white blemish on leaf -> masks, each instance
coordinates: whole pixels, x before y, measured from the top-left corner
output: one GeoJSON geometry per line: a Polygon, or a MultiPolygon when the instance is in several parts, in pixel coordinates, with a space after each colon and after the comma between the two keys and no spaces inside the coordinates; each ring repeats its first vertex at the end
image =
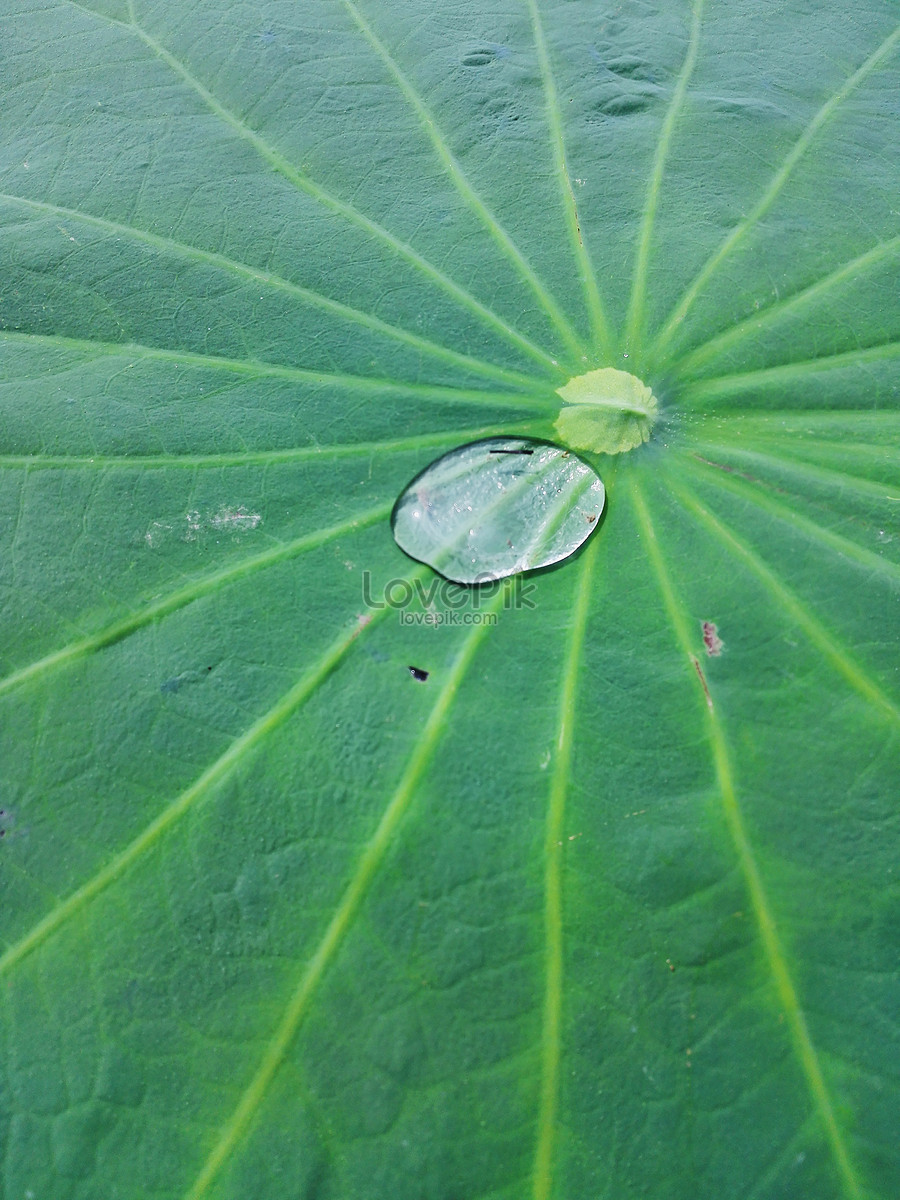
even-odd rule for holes
{"type": "Polygon", "coordinates": [[[192,543],[208,533],[236,535],[255,530],[262,522],[262,516],[249,510],[244,506],[230,507],[224,506],[215,511],[190,510],[178,518],[168,521],[159,519],[151,522],[143,538],[149,548],[154,549],[173,537],[192,543]]]}

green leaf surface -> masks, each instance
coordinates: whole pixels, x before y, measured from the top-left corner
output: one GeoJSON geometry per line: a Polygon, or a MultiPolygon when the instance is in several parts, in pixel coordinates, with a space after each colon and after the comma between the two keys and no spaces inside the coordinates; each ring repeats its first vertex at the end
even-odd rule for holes
{"type": "Polygon", "coordinates": [[[0,132],[0,888],[0,1193],[4,1200],[463,1200],[796,1200],[894,1200],[900,1192],[898,1033],[900,900],[897,872],[900,307],[898,303],[898,12],[895,0],[657,2],[278,0],[256,6],[222,0],[9,0],[0,10],[3,110],[0,132]],[[394,544],[388,517],[401,489],[438,455],[484,436],[550,438],[565,381],[606,367],[629,371],[651,388],[662,413],[647,443],[599,466],[608,490],[604,524],[575,559],[492,593],[469,621],[394,544]],[[400,579],[430,622],[409,622],[382,597],[400,579]],[[703,623],[715,624],[722,652],[707,654],[703,623]]]}
{"type": "Polygon", "coordinates": [[[553,427],[564,442],[574,448],[598,453],[617,454],[629,451],[649,440],[652,428],[658,417],[658,403],[651,390],[632,374],[612,368],[601,368],[572,379],[556,392],[566,401],[553,427]]]}

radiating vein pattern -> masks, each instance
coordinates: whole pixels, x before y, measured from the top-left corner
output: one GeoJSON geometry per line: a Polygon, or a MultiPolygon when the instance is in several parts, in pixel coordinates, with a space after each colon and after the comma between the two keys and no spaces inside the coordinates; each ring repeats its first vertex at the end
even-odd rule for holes
{"type": "Polygon", "coordinates": [[[243,121],[229,110],[174,56],[139,24],[135,17],[134,6],[130,3],[131,27],[144,43],[197,93],[206,105],[240,137],[250,143],[273,169],[328,208],[377,239],[383,241],[430,280],[472,311],[546,368],[554,365],[549,354],[519,333],[478,300],[400,239],[348,203],[331,194],[297,169],[243,121]]]}
{"type": "Polygon", "coordinates": [[[862,254],[836,268],[825,276],[783,300],[770,304],[703,343],[678,361],[677,369],[679,376],[688,376],[704,364],[737,344],[810,305],[847,283],[856,281],[874,268],[900,255],[900,235],[877,244],[862,254]]]}
{"type": "Polygon", "coordinates": [[[838,1123],[834,1102],[829,1092],[794,982],[766,889],[749,836],[738,795],[732,762],[732,754],[723,721],[710,697],[692,643],[682,601],[675,589],[641,487],[633,481],[630,494],[642,533],[644,547],[658,581],[660,591],[679,651],[695,666],[695,673],[702,682],[705,702],[703,709],[708,730],[713,764],[725,817],[751,904],[765,957],[814,1104],[825,1131],[846,1195],[854,1200],[862,1200],[864,1194],[848,1153],[845,1137],[838,1123]]]}
{"type": "Polygon", "coordinates": [[[348,521],[315,532],[238,561],[171,591],[166,595],[114,622],[96,633],[72,642],[13,672],[0,681],[0,695],[24,684],[46,672],[118,642],[144,627],[206,595],[216,592],[233,581],[294,557],[340,536],[365,527],[385,518],[390,510],[390,505],[383,505],[348,521]]]}
{"type": "Polygon", "coordinates": [[[283,723],[293,714],[338,665],[353,643],[365,629],[384,616],[388,608],[374,611],[367,621],[357,623],[338,637],[320,658],[274,706],[231,743],[225,752],[201,774],[197,780],[177,797],[127,846],[69,896],[50,911],[25,935],[0,955],[0,976],[8,972],[36,949],[77,913],[118,880],[190,811],[209,798],[216,788],[283,723]]]}
{"type": "Polygon", "coordinates": [[[405,97],[415,110],[427,135],[447,173],[465,200],[483,223],[489,234],[507,256],[548,314],[571,351],[577,355],[581,350],[580,340],[570,323],[513,240],[471,185],[448,146],[435,120],[406,76],[353,0],[342,1],[373,48],[385,63],[405,97]]]}
{"type": "Polygon", "coordinates": [[[900,707],[869,675],[801,599],[782,583],[771,569],[752,548],[678,483],[671,479],[671,487],[684,506],[758,576],[784,609],[792,615],[807,636],[822,652],[825,657],[848,684],[894,724],[900,726],[900,707]]]}
{"type": "Polygon", "coordinates": [[[686,290],[683,296],[653,342],[652,353],[658,357],[664,350],[684,320],[696,299],[709,279],[751,231],[766,215],[782,191],[795,167],[834,112],[866,78],[870,73],[882,65],[895,50],[900,39],[899,25],[845,82],[819,109],[791,149],[760,199],[747,216],[739,222],[713,255],[709,259],[686,290]]]}
{"type": "Polygon", "coordinates": [[[562,1041],[563,1000],[565,987],[564,968],[563,833],[573,754],[578,680],[593,589],[594,574],[600,542],[594,539],[584,555],[574,603],[559,698],[558,728],[554,748],[544,850],[545,872],[544,920],[545,930],[545,987],[542,1038],[542,1069],[539,1113],[532,1189],[534,1200],[549,1200],[554,1188],[555,1151],[557,1142],[560,1075],[564,1052],[562,1041]]]}
{"type": "Polygon", "coordinates": [[[71,209],[0,192],[0,203],[22,206],[33,211],[62,217],[91,226],[115,237],[122,237],[151,246],[156,250],[213,266],[230,273],[289,294],[336,317],[379,333],[448,362],[466,366],[488,376],[512,382],[521,382],[523,377],[514,372],[473,358],[437,344],[416,334],[395,326],[375,316],[278,276],[215,252],[206,251],[171,238],[71,209]]]}
{"type": "MultiPolygon", "coordinates": [[[[610,4],[509,0],[158,4],[155,0],[9,1],[0,17],[5,107],[0,133],[0,725],[0,1192],[30,1197],[157,1195],[204,1198],[585,1200],[634,1196],[894,1200],[900,1193],[898,1149],[895,790],[900,732],[896,607],[900,585],[900,309],[897,304],[896,16],[882,0],[757,3],[610,4]],[[660,402],[649,443],[618,455],[584,453],[607,487],[603,520],[549,496],[553,517],[591,535],[580,556],[483,591],[410,566],[391,534],[395,498],[418,487],[432,460],[483,439],[567,440],[557,427],[565,381],[610,366],[633,369],[660,402]]],[[[497,518],[499,553],[546,538],[527,518],[548,479],[521,477],[522,542],[497,518]]],[[[459,536],[471,535],[472,478],[453,478],[459,536]]]]}
{"type": "MultiPolygon", "coordinates": [[[[403,775],[384,810],[379,822],[361,853],[324,934],[309,959],[280,1022],[263,1054],[258,1068],[195,1181],[186,1194],[185,1200],[197,1200],[206,1194],[225,1162],[238,1146],[264,1099],[273,1079],[289,1051],[323,976],[337,954],[380,867],[396,841],[402,821],[415,797],[416,789],[432,758],[454,700],[488,627],[487,622],[475,626],[464,642],[448,672],[403,775]]],[[[485,610],[486,614],[499,611],[507,594],[504,587],[485,610]]]]}
{"type": "MultiPolygon", "coordinates": [[[[698,55],[704,0],[695,0],[687,52],[661,130],[656,150],[638,238],[631,292],[626,322],[624,350],[631,350],[637,355],[643,340],[645,304],[651,245],[665,166],[673,138],[675,126],[684,103],[686,93],[698,55]]],[[[637,359],[635,366],[639,369],[640,363],[637,359]]]]}
{"type": "Polygon", "coordinates": [[[581,231],[574,191],[567,162],[559,100],[537,0],[528,0],[538,57],[544,86],[555,168],[559,179],[568,232],[575,261],[583,283],[595,344],[607,354],[611,352],[610,336],[594,268],[581,231]]]}

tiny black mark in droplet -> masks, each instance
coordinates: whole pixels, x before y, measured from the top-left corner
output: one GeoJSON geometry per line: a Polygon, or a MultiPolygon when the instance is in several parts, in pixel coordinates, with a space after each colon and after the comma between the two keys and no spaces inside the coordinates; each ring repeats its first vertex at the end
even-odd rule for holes
{"type": "Polygon", "coordinates": [[[531,455],[535,452],[531,449],[492,449],[488,452],[491,454],[501,454],[524,455],[531,455]]]}
{"type": "Polygon", "coordinates": [[[410,665],[408,669],[413,679],[419,682],[425,682],[429,676],[429,672],[414,666],[410,665]]]}
{"type": "Polygon", "coordinates": [[[211,672],[213,669],[213,667],[211,666],[207,666],[206,670],[207,672],[211,672]]]}

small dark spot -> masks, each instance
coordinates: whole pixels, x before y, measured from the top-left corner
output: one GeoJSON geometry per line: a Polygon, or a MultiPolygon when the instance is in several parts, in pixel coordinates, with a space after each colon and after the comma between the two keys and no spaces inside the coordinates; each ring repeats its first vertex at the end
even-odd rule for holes
{"type": "Polygon", "coordinates": [[[211,672],[213,669],[213,667],[211,666],[207,666],[206,670],[207,672],[211,672]]]}
{"type": "Polygon", "coordinates": [[[410,665],[408,668],[409,672],[413,679],[419,682],[426,682],[429,676],[429,672],[420,668],[410,665]]]}
{"type": "Polygon", "coordinates": [[[597,517],[597,514],[591,514],[586,516],[586,521],[590,524],[596,521],[597,517]]]}

